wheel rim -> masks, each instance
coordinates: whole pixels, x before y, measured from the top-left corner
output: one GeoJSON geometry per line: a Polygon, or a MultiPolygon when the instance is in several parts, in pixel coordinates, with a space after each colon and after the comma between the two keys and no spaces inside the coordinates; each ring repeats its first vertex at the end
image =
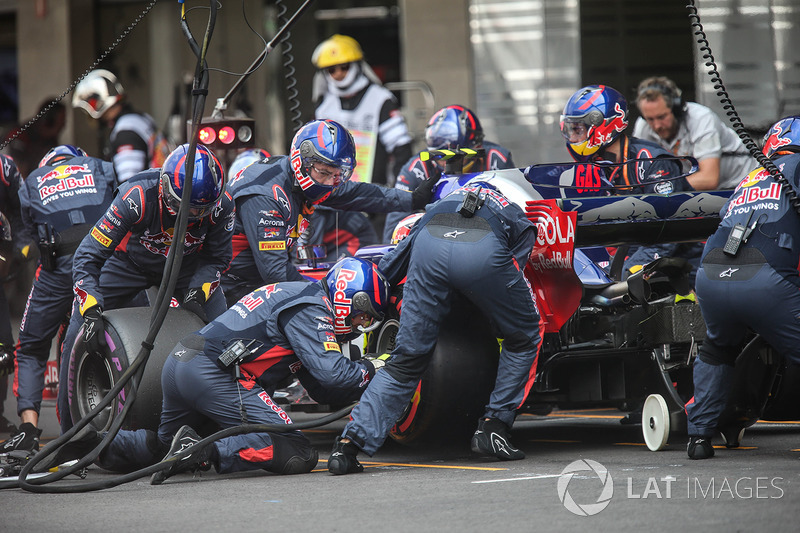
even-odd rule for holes
{"type": "Polygon", "coordinates": [[[645,401],[642,411],[642,430],[645,442],[648,448],[652,451],[658,451],[664,448],[668,439],[670,428],[670,417],[668,408],[665,400],[660,394],[651,394],[645,401]]]}
{"type": "MultiPolygon", "coordinates": [[[[108,361],[95,355],[85,354],[77,369],[75,390],[77,398],[79,415],[83,417],[98,405],[114,385],[114,378],[108,361]]],[[[101,431],[109,429],[111,420],[111,404],[102,410],[91,422],[94,427],[101,431]]]]}

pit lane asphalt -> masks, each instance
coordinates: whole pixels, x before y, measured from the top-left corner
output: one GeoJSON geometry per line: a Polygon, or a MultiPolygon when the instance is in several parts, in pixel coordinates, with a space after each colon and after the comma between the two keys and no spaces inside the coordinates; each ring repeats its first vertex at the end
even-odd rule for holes
{"type": "MultiPolygon", "coordinates": [[[[671,435],[667,449],[652,453],[644,446],[640,426],[621,426],[619,410],[591,410],[519,417],[513,431],[513,442],[528,455],[523,461],[500,462],[472,457],[468,442],[412,450],[390,441],[372,458],[360,456],[367,470],[361,474],[337,477],[327,474],[326,463],[333,439],[345,421],[307,432],[321,456],[317,470],[309,474],[284,477],[261,473],[177,475],[160,486],[149,486],[147,478],[103,491],[84,494],[33,494],[17,489],[0,490],[0,531],[275,531],[297,532],[316,531],[370,532],[375,531],[513,532],[554,531],[682,531],[797,530],[796,510],[800,500],[800,423],[759,423],[746,432],[741,449],[728,450],[719,445],[714,460],[690,461],[685,454],[685,436],[671,435]],[[573,462],[578,469],[570,475],[561,473],[573,462]],[[610,478],[614,492],[607,490],[610,478]]],[[[112,476],[92,466],[88,479],[94,482],[112,476]]],[[[320,415],[292,412],[293,419],[298,423],[320,415]]]]}

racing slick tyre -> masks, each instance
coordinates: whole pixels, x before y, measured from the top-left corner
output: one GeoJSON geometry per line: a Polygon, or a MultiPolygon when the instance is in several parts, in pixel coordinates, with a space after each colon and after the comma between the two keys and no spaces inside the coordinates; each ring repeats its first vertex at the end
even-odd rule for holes
{"type": "Polygon", "coordinates": [[[470,302],[457,300],[453,302],[452,310],[441,326],[437,343],[429,365],[422,378],[407,408],[391,431],[391,436],[395,441],[411,446],[432,443],[455,442],[461,438],[465,443],[475,430],[479,418],[483,415],[496,379],[499,351],[498,341],[492,332],[489,322],[470,302]]]}
{"type": "MultiPolygon", "coordinates": [[[[103,313],[107,342],[110,349],[104,358],[85,351],[81,330],[72,351],[70,359],[68,392],[71,418],[76,421],[84,417],[107,394],[137,357],[148,332],[152,308],[146,307],[111,310],[103,313]]],[[[141,382],[137,390],[134,404],[129,411],[122,429],[158,429],[162,398],[161,383],[161,372],[166,358],[178,342],[186,335],[203,327],[204,323],[193,313],[177,308],[170,308],[166,315],[143,373],[141,382]]],[[[121,411],[131,390],[128,382],[114,403],[102,410],[91,423],[99,431],[109,430],[113,419],[113,415],[121,411]]]]}

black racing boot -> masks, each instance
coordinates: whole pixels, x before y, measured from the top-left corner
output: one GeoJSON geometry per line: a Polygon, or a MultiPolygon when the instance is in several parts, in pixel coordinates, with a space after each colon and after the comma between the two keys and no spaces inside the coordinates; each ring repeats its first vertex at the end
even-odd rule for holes
{"type": "Polygon", "coordinates": [[[27,422],[20,425],[18,429],[13,433],[9,439],[0,444],[0,453],[7,453],[12,451],[19,450],[31,452],[39,450],[39,441],[42,430],[27,422]]]}
{"type": "Polygon", "coordinates": [[[212,444],[206,447],[198,450],[178,460],[173,459],[177,454],[196,445],[202,438],[189,426],[184,424],[176,433],[172,441],[170,448],[162,462],[171,461],[172,465],[163,470],[154,473],[151,478],[150,485],[160,485],[168,478],[179,473],[188,471],[207,470],[211,468],[212,444]]]}
{"type": "Polygon", "coordinates": [[[328,469],[331,474],[336,475],[343,475],[353,473],[361,473],[364,469],[358,460],[356,456],[360,449],[352,442],[342,443],[342,437],[338,437],[335,442],[333,449],[328,461],[328,469]]]}
{"type": "Polygon", "coordinates": [[[691,436],[687,446],[687,453],[689,458],[695,460],[712,458],[715,453],[709,438],[697,436],[691,436]]]}
{"type": "Polygon", "coordinates": [[[479,420],[478,428],[474,434],[471,441],[471,447],[472,451],[479,454],[492,456],[502,460],[518,460],[526,458],[524,452],[514,447],[511,443],[508,436],[508,426],[503,422],[496,418],[489,418],[479,420]]]}

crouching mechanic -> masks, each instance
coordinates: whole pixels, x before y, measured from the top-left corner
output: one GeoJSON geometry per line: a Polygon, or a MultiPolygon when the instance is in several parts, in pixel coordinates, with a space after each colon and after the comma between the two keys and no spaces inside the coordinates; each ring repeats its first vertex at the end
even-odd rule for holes
{"type": "MultiPolygon", "coordinates": [[[[81,326],[87,350],[93,353],[102,353],[107,347],[102,312],[124,306],[139,292],[161,282],[173,234],[186,176],[186,165],[189,145],[185,143],[170,154],[161,169],[152,169],[142,172],[121,185],[112,203],[83,240],[75,253],[73,269],[73,289],[77,297],[61,355],[60,383],[68,384],[70,355],[81,326]]],[[[207,322],[226,310],[225,296],[218,289],[220,274],[230,262],[234,211],[233,201],[226,192],[222,165],[207,147],[197,146],[194,161],[188,225],[184,239],[184,254],[176,286],[175,296],[183,307],[195,313],[207,322]]],[[[69,410],[68,387],[59,387],[58,403],[62,433],[73,426],[69,410]]]]}
{"type": "Polygon", "coordinates": [[[716,232],[708,238],[697,275],[695,290],[707,328],[707,336],[693,365],[694,396],[687,405],[689,443],[687,450],[690,459],[707,459],[715,454],[710,441],[717,431],[737,441],[740,437],[729,433],[717,424],[727,405],[734,378],[734,363],[745,344],[748,330],[752,330],[763,337],[773,348],[796,364],[800,362],[800,279],[797,267],[800,260],[800,215],[786,191],[800,192],[800,116],[791,116],[776,122],[766,134],[763,153],[774,161],[788,183],[781,183],[762,167],[753,171],[742,180],[720,212],[722,220],[716,232]],[[743,233],[734,230],[738,224],[745,228],[743,233]]]}
{"type": "Polygon", "coordinates": [[[351,414],[351,419],[336,442],[328,462],[329,472],[338,475],[364,471],[356,456],[359,450],[372,456],[382,444],[414,393],[420,378],[430,362],[440,326],[450,309],[453,293],[460,292],[492,319],[496,331],[503,340],[495,386],[471,443],[474,452],[504,460],[524,459],[524,453],[511,444],[508,433],[517,412],[534,381],[537,356],[541,344],[540,319],[534,295],[522,269],[528,260],[536,237],[536,230],[523,211],[489,185],[460,188],[428,208],[426,213],[397,247],[381,259],[380,267],[392,284],[406,279],[396,346],[383,371],[376,376],[351,414]]]}
{"type": "MultiPolygon", "coordinates": [[[[96,463],[105,469],[126,471],[143,468],[157,462],[168,448],[165,460],[198,442],[200,438],[194,429],[210,419],[224,429],[249,422],[256,424],[292,424],[290,417],[270,398],[276,386],[294,373],[316,401],[342,403],[357,400],[382,364],[381,359],[352,361],[342,355],[339,345],[380,324],[388,296],[389,285],[373,263],[358,258],[343,258],[318,283],[286,282],[264,286],[249,294],[201,330],[184,338],[167,359],[162,372],[163,406],[158,433],[149,430],[121,431],[99,457],[96,463]]],[[[317,465],[318,453],[300,431],[251,433],[224,438],[198,451],[168,469],[154,474],[150,483],[159,484],[172,475],[211,463],[219,473],[262,469],[279,474],[292,474],[310,472],[317,465]]],[[[99,436],[86,446],[96,447],[99,436]]]]}
{"type": "Polygon", "coordinates": [[[349,211],[383,212],[419,210],[430,201],[436,180],[427,180],[413,192],[391,189],[375,184],[349,181],[357,162],[355,144],[351,135],[342,125],[330,120],[315,120],[304,125],[293,138],[289,156],[278,156],[251,164],[233,179],[229,189],[236,203],[236,226],[233,241],[233,258],[230,267],[223,277],[223,287],[230,303],[263,284],[304,279],[292,262],[289,251],[309,226],[309,218],[318,205],[349,211]]]}

